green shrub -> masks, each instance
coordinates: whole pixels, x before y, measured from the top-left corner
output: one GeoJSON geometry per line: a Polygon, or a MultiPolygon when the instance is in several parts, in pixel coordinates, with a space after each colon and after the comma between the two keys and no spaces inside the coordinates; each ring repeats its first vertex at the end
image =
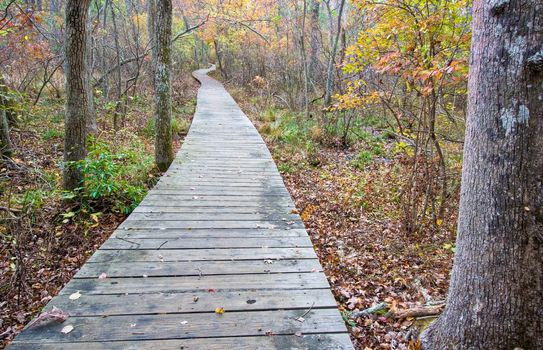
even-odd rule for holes
{"type": "Polygon", "coordinates": [[[295,171],[294,167],[287,163],[283,163],[278,165],[278,170],[282,173],[294,173],[295,171]]]}
{"type": "Polygon", "coordinates": [[[16,200],[17,204],[22,207],[36,209],[40,209],[44,203],[49,194],[48,192],[42,189],[33,189],[25,192],[20,196],[16,200]]]}
{"type": "Polygon", "coordinates": [[[362,150],[364,151],[359,152],[357,156],[353,161],[354,168],[355,167],[361,169],[373,161],[374,157],[374,156],[371,152],[367,150],[362,150]]]}
{"type": "Polygon", "coordinates": [[[70,199],[79,199],[82,205],[92,211],[110,211],[128,214],[136,207],[143,198],[149,184],[149,173],[153,166],[153,161],[152,157],[141,152],[142,145],[135,142],[130,148],[122,147],[112,153],[107,144],[100,142],[94,142],[90,147],[87,157],[83,160],[67,166],[75,166],[84,174],[84,185],[72,192],[65,193],[64,197],[70,199]]]}
{"type": "Polygon", "coordinates": [[[62,130],[52,129],[48,129],[43,132],[42,137],[45,141],[58,138],[63,138],[64,134],[64,131],[62,130]]]}
{"type": "MultiPolygon", "coordinates": [[[[190,122],[184,118],[180,121],[174,117],[171,121],[172,134],[186,133],[190,126],[190,122]]],[[[150,139],[155,136],[155,128],[156,122],[154,118],[149,118],[145,126],[142,130],[143,135],[150,139]]]]}

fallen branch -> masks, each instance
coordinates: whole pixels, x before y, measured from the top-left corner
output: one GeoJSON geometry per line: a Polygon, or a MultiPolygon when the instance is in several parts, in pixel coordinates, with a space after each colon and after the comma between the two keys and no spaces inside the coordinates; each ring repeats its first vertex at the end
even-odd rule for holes
{"type": "Polygon", "coordinates": [[[381,302],[381,303],[360,311],[357,311],[353,312],[352,316],[353,318],[357,318],[369,315],[369,314],[373,314],[380,311],[387,310],[388,310],[389,307],[387,303],[383,302],[381,302]]]}
{"type": "Polygon", "coordinates": [[[13,208],[2,206],[0,206],[0,211],[5,211],[15,213],[20,213],[22,210],[21,209],[13,208]]]}
{"type": "Polygon", "coordinates": [[[439,315],[442,311],[445,305],[443,304],[441,305],[433,306],[419,307],[403,310],[398,311],[393,314],[393,317],[398,320],[407,318],[411,318],[439,315]]]}
{"type": "MultiPolygon", "coordinates": [[[[387,313],[386,317],[395,318],[393,319],[399,320],[412,317],[416,318],[417,317],[433,316],[438,315],[441,313],[445,305],[446,304],[442,303],[437,305],[432,305],[417,307],[387,313]]],[[[381,303],[360,311],[356,311],[352,313],[352,318],[355,319],[361,317],[367,316],[382,311],[388,311],[389,306],[386,302],[381,302],[381,303]]]]}

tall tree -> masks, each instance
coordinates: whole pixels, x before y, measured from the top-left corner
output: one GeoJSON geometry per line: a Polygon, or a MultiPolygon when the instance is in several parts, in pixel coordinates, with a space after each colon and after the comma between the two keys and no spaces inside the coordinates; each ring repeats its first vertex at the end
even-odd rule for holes
{"type": "Polygon", "coordinates": [[[543,3],[539,0],[475,0],[474,4],[473,35],[468,94],[468,118],[466,135],[456,255],[451,280],[447,306],[440,318],[422,335],[424,349],[543,349],[543,234],[543,3]]]}
{"type": "Polygon", "coordinates": [[[8,90],[2,75],[0,75],[0,155],[4,157],[10,157],[12,154],[12,145],[9,133],[10,125],[9,126],[8,111],[9,105],[6,97],[8,90]]]}
{"type": "Polygon", "coordinates": [[[87,64],[88,60],[87,52],[88,46],[87,19],[90,0],[68,0],[66,4],[65,17],[66,28],[65,39],[65,48],[66,62],[65,73],[67,98],[65,116],[64,166],[63,173],[63,187],[68,190],[79,187],[83,180],[83,174],[72,163],[84,159],[86,152],[85,144],[87,121],[89,117],[88,86],[87,64]]]}
{"type": "Polygon", "coordinates": [[[318,78],[320,66],[320,54],[321,56],[320,47],[321,44],[320,41],[321,34],[320,29],[320,0],[310,0],[310,47],[309,64],[308,71],[312,89],[315,90],[315,85],[319,80],[318,78]]]}
{"type": "Polygon", "coordinates": [[[171,89],[171,50],[172,28],[172,0],[158,0],[156,3],[156,12],[155,33],[153,50],[155,50],[156,61],[154,67],[155,110],[156,125],[155,154],[155,161],[158,168],[162,171],[167,170],[173,159],[171,120],[172,114],[171,89]]]}
{"type": "Polygon", "coordinates": [[[93,87],[91,83],[94,64],[93,43],[93,35],[92,37],[93,23],[94,21],[92,17],[87,15],[87,20],[86,41],[86,56],[87,64],[85,84],[85,89],[87,96],[86,100],[88,113],[87,114],[86,121],[87,133],[93,134],[97,132],[98,128],[97,126],[96,111],[94,106],[94,102],[93,87]]]}
{"type": "MultiPolygon", "coordinates": [[[[341,26],[342,22],[343,10],[345,6],[345,0],[341,0],[339,7],[337,22],[337,30],[332,40],[331,52],[327,67],[327,71],[325,91],[325,104],[329,105],[331,101],[334,84],[334,77],[333,75],[335,67],[335,57],[337,52],[339,40],[341,32],[341,26]]],[[[331,34],[333,30],[331,27],[331,34]]]]}
{"type": "MultiPolygon", "coordinates": [[[[147,0],[146,6],[147,14],[147,31],[149,43],[149,47],[151,48],[152,63],[151,65],[153,74],[154,76],[154,68],[156,64],[156,51],[154,48],[156,44],[156,30],[155,26],[156,20],[156,0],[147,0]]],[[[154,78],[152,82],[154,85],[154,78]]]]}

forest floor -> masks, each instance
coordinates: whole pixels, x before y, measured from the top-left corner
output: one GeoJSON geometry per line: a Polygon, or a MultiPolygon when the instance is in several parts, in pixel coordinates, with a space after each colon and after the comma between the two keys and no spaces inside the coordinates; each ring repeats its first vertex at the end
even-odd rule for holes
{"type": "MultiPolygon", "coordinates": [[[[412,234],[406,234],[402,226],[398,196],[399,187],[405,176],[404,158],[395,141],[382,136],[380,131],[370,125],[358,127],[357,134],[362,135],[347,147],[324,141],[323,133],[314,125],[301,125],[298,118],[284,111],[264,108],[254,96],[241,95],[229,88],[266,140],[307,228],[357,349],[409,349],[408,340],[415,326],[424,326],[428,321],[410,318],[397,320],[392,316],[394,312],[444,300],[453,256],[457,198],[452,198],[447,214],[448,219],[438,229],[426,228],[412,234]],[[387,310],[354,319],[351,314],[383,302],[387,303],[387,310]]],[[[110,132],[111,114],[101,109],[100,114],[110,116],[99,120],[101,131],[91,147],[91,160],[88,175],[102,174],[108,179],[126,184],[124,190],[95,185],[98,196],[87,193],[84,202],[69,205],[61,199],[67,195],[59,190],[62,153],[63,106],[61,101],[44,101],[32,110],[32,116],[14,132],[16,155],[13,162],[0,170],[0,206],[4,224],[1,228],[0,255],[0,350],[4,347],[22,328],[64,285],[125,217],[125,213],[143,197],[159,175],[152,169],[153,133],[148,99],[131,101],[122,133],[110,132]]],[[[188,81],[176,99],[176,148],[180,145],[193,113],[197,84],[188,81]]]]}
{"type": "Polygon", "coordinates": [[[305,126],[300,117],[283,110],[259,106],[261,99],[247,96],[247,92],[229,87],[230,91],[259,130],[267,143],[305,224],[349,330],[356,349],[416,349],[421,345],[410,341],[436,317],[398,318],[393,316],[405,310],[431,305],[442,305],[446,297],[454,249],[457,196],[450,199],[447,209],[447,219],[437,229],[427,225],[415,233],[406,234],[402,224],[400,203],[401,185],[409,173],[403,152],[398,150],[398,141],[383,136],[383,131],[370,125],[359,125],[355,131],[359,136],[346,147],[337,142],[324,142],[324,133],[312,122],[305,126]],[[360,317],[353,317],[353,313],[385,302],[386,309],[360,317]]]}
{"type": "MultiPolygon", "coordinates": [[[[43,100],[37,105],[27,110],[12,135],[15,151],[13,161],[0,168],[0,208],[1,221],[0,228],[0,349],[4,348],[20,331],[67,282],[125,218],[127,213],[142,199],[160,175],[153,167],[154,143],[154,128],[150,97],[134,97],[127,106],[123,129],[117,132],[111,130],[113,104],[102,103],[99,90],[96,94],[99,132],[89,143],[89,157],[84,166],[88,189],[82,193],[83,201],[76,202],[63,200],[74,194],[61,191],[61,164],[63,152],[63,101],[52,98],[43,100]]],[[[174,84],[174,146],[179,149],[193,117],[198,84],[186,74],[188,78],[174,84]]]]}
{"type": "MultiPolygon", "coordinates": [[[[363,171],[353,171],[350,161],[354,151],[328,150],[319,151],[321,166],[297,169],[290,173],[283,173],[284,180],[300,212],[349,329],[356,349],[409,349],[409,339],[417,336],[418,331],[434,318],[416,320],[412,318],[396,320],[389,313],[422,306],[426,304],[445,300],[453,254],[449,247],[451,240],[448,234],[406,236],[402,231],[401,223],[392,217],[387,217],[387,204],[382,202],[383,212],[376,216],[364,210],[355,194],[363,171]],[[383,302],[389,306],[378,313],[352,319],[352,312],[366,309],[383,302]]],[[[387,178],[387,173],[374,174],[381,181],[387,178]]],[[[377,196],[365,200],[382,200],[377,196]]],[[[279,158],[280,164],[287,160],[279,158]]]]}

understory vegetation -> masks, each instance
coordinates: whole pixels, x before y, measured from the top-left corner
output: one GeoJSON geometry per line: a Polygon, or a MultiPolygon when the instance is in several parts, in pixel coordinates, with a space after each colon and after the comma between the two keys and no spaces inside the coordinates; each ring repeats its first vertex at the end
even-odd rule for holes
{"type": "Polygon", "coordinates": [[[455,249],[455,237],[462,149],[458,143],[445,144],[444,148],[449,159],[448,169],[451,182],[451,193],[444,207],[446,220],[440,219],[434,224],[431,210],[421,216],[422,223],[417,231],[409,232],[405,226],[404,192],[412,177],[413,143],[399,135],[380,117],[363,117],[353,114],[347,123],[345,113],[326,114],[322,117],[331,119],[327,126],[315,117],[306,119],[303,115],[275,105],[264,106],[261,97],[250,97],[255,92],[238,90],[233,85],[230,90],[263,136],[268,145],[305,224],[351,331],[361,348],[408,348],[410,341],[436,317],[432,316],[396,320],[392,314],[401,310],[426,306],[440,308],[446,297],[449,274],[455,249]],[[356,317],[356,312],[386,302],[386,307],[374,314],[356,317]]]}
{"type": "MultiPolygon", "coordinates": [[[[130,97],[122,130],[115,131],[112,127],[112,109],[96,90],[98,111],[98,132],[87,140],[88,154],[84,160],[68,165],[78,168],[84,174],[85,186],[71,191],[64,191],[61,186],[61,172],[64,125],[64,101],[47,94],[33,107],[26,95],[18,96],[17,125],[12,129],[13,157],[2,165],[0,182],[2,225],[0,229],[0,293],[2,297],[0,312],[3,341],[11,339],[72,277],[74,273],[138,204],[161,175],[154,166],[153,155],[154,126],[149,95],[143,90],[130,97]]],[[[172,126],[176,148],[178,148],[187,132],[194,112],[196,83],[186,72],[177,84],[186,93],[174,100],[174,121],[172,126]]]]}
{"type": "Polygon", "coordinates": [[[91,101],[84,109],[97,121],[84,138],[82,158],[66,162],[67,100],[65,38],[67,27],[63,12],[72,1],[0,0],[0,105],[7,136],[0,140],[3,157],[0,169],[0,338],[4,347],[59,290],[142,199],[162,174],[156,167],[156,141],[164,141],[163,159],[170,157],[169,130],[173,135],[173,149],[179,148],[188,130],[196,103],[196,82],[189,76],[192,70],[216,64],[215,78],[221,80],[266,141],[312,239],[356,349],[421,349],[418,335],[444,308],[455,249],[467,99],[468,58],[470,54],[472,5],[470,0],[257,0],[140,1],[94,0],[86,2],[88,57],[80,58],[86,62],[84,95],[91,101]],[[63,190],[63,176],[69,170],[83,178],[74,189],[63,190]]]}

